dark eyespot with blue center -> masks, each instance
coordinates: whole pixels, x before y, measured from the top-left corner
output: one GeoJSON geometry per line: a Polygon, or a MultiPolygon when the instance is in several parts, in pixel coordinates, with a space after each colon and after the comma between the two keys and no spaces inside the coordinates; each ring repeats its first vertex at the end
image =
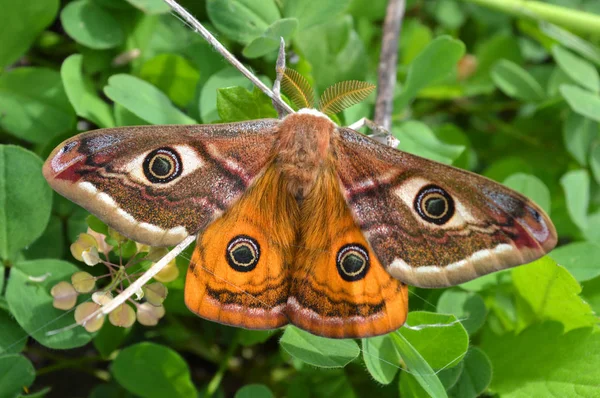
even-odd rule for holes
{"type": "Polygon", "coordinates": [[[143,165],[144,174],[149,181],[153,183],[166,183],[171,181],[180,176],[182,172],[182,163],[179,155],[173,148],[164,147],[155,150],[149,153],[144,160],[143,165]]]}
{"type": "Polygon", "coordinates": [[[370,266],[370,261],[368,251],[365,247],[359,244],[347,244],[338,251],[336,259],[336,265],[339,275],[346,281],[351,282],[363,279],[366,275],[370,266]]]}
{"type": "Polygon", "coordinates": [[[239,272],[248,272],[253,270],[259,262],[260,256],[260,244],[254,239],[245,235],[238,235],[231,240],[228,245],[225,254],[227,263],[235,270],[239,272]]]}
{"type": "Polygon", "coordinates": [[[415,210],[423,220],[438,225],[443,225],[451,219],[455,210],[454,201],[450,195],[440,187],[432,184],[426,186],[421,189],[415,198],[414,205],[415,210]]]}

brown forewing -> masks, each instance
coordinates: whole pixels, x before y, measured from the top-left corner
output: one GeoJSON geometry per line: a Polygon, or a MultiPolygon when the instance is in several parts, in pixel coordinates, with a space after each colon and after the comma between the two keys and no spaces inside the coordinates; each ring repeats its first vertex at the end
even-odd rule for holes
{"type": "Polygon", "coordinates": [[[552,249],[556,243],[556,232],[548,216],[536,205],[522,195],[484,177],[406,153],[381,144],[350,129],[341,128],[335,138],[333,148],[337,161],[337,171],[343,194],[354,217],[382,264],[397,278],[408,284],[424,287],[436,287],[458,284],[493,271],[533,261],[552,249]],[[435,225],[420,218],[413,205],[416,191],[425,184],[433,184],[445,190],[455,200],[457,216],[446,225],[435,225]]]}

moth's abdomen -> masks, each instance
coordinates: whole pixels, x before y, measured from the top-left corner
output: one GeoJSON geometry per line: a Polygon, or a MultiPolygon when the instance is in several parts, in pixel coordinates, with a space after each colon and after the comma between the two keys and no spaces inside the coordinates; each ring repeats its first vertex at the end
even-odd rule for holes
{"type": "Polygon", "coordinates": [[[315,110],[309,109],[303,109],[297,113],[289,115],[282,121],[279,131],[279,139],[277,151],[277,165],[282,171],[288,183],[288,190],[297,198],[304,198],[313,186],[329,150],[331,137],[335,128],[335,124],[323,114],[315,110]]]}

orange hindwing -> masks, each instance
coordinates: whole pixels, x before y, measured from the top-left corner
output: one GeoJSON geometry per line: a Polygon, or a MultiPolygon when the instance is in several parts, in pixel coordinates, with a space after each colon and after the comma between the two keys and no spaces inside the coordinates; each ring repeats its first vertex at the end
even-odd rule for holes
{"type": "Polygon", "coordinates": [[[288,266],[293,258],[292,248],[295,238],[295,227],[298,214],[298,205],[286,188],[280,172],[272,165],[266,171],[240,200],[220,218],[213,222],[198,238],[187,275],[185,289],[185,302],[189,309],[204,318],[225,324],[253,329],[277,328],[287,323],[285,311],[289,288],[288,266]]]}
{"type": "Polygon", "coordinates": [[[313,189],[303,202],[300,213],[300,240],[291,273],[291,283],[287,311],[290,322],[317,335],[339,338],[373,336],[397,330],[405,321],[408,310],[408,289],[406,285],[390,276],[382,266],[355,222],[341,194],[333,167],[330,162],[317,180],[313,189]]]}

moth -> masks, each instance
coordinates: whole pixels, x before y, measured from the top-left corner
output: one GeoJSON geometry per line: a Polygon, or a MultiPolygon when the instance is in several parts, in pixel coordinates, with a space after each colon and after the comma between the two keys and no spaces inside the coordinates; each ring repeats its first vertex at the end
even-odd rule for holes
{"type": "Polygon", "coordinates": [[[325,113],[309,107],[281,118],[209,125],[123,127],[87,132],[66,140],[53,151],[42,169],[47,180],[57,192],[84,207],[125,236],[151,246],[174,246],[192,234],[198,236],[185,283],[185,302],[190,310],[211,321],[252,329],[277,328],[290,323],[317,335],[336,338],[376,336],[402,327],[408,312],[408,285],[431,288],[455,285],[494,271],[533,261],[551,250],[558,240],[554,226],[543,210],[522,195],[484,177],[406,153],[380,143],[349,128],[337,126],[325,113]]]}

